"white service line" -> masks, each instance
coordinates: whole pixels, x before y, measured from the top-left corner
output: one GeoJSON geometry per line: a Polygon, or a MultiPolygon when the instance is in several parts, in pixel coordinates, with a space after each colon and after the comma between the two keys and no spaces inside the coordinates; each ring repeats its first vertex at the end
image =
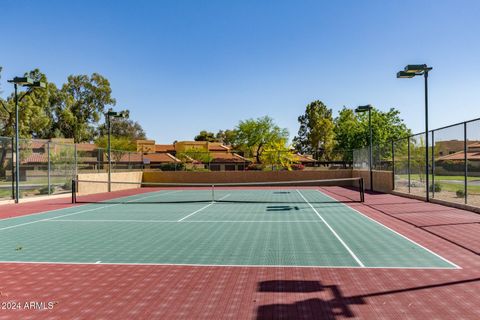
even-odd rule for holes
{"type": "Polygon", "coordinates": [[[264,220],[198,220],[200,221],[192,220],[187,221],[169,220],[144,220],[124,219],[120,220],[108,219],[97,219],[99,220],[91,219],[84,219],[86,220],[78,219],[57,219],[51,220],[45,222],[87,222],[91,223],[102,222],[113,222],[126,223],[130,222],[135,223],[179,223],[177,222],[186,223],[322,223],[322,221],[316,220],[278,220],[274,221],[264,220]]]}
{"type": "Polygon", "coordinates": [[[67,214],[61,215],[54,217],[37,220],[10,226],[2,228],[0,228],[0,231],[14,228],[26,225],[28,225],[40,222],[53,220],[59,218],[70,216],[82,213],[94,211],[110,207],[121,205],[121,204],[131,202],[148,198],[156,196],[159,196],[178,192],[182,192],[180,191],[173,191],[165,193],[158,195],[160,194],[151,195],[126,201],[122,203],[117,203],[104,206],[96,207],[97,208],[87,209],[67,214]]]}
{"type": "MultiPolygon", "coordinates": [[[[181,222],[191,216],[199,212],[200,212],[216,203],[217,202],[213,201],[211,203],[193,212],[182,218],[178,220],[177,221],[177,222],[181,222]]],[[[223,200],[232,194],[228,194],[218,200],[223,200]]]]}
{"type": "Polygon", "coordinates": [[[305,198],[301,192],[297,189],[298,194],[302,197],[304,201],[308,204],[317,215],[325,224],[334,235],[341,243],[349,253],[354,259],[361,267],[366,267],[363,263],[348,246],[343,240],[336,232],[326,221],[319,213],[309,201],[305,198]]]}
{"type": "Polygon", "coordinates": [[[329,198],[335,201],[336,201],[364,217],[376,223],[385,228],[398,235],[416,245],[446,262],[452,265],[456,268],[458,269],[462,269],[463,268],[427,248],[418,243],[413,240],[387,226],[376,220],[368,216],[356,209],[347,205],[336,199],[335,199],[324,192],[317,190],[320,194],[324,195],[329,198]]]}

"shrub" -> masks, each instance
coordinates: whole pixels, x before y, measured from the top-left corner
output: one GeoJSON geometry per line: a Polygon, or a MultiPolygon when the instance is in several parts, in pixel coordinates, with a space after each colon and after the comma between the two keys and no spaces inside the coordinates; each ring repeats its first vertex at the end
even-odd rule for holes
{"type": "Polygon", "coordinates": [[[253,164],[248,165],[246,169],[246,170],[257,171],[263,170],[263,166],[260,164],[255,164],[251,163],[253,164]]]}
{"type": "MultiPolygon", "coordinates": [[[[39,194],[44,195],[49,194],[49,188],[48,186],[44,186],[46,187],[43,187],[38,190],[39,192],[39,194]]],[[[50,186],[50,194],[51,193],[55,192],[54,191],[54,186],[50,186]]]]}
{"type": "Polygon", "coordinates": [[[440,183],[436,182],[435,183],[432,187],[432,185],[430,185],[430,192],[434,191],[435,192],[441,192],[442,188],[440,183]]]}
{"type": "Polygon", "coordinates": [[[302,164],[292,164],[291,167],[292,170],[304,170],[305,168],[306,167],[302,164]]]}
{"type": "Polygon", "coordinates": [[[465,193],[463,189],[460,189],[456,191],[456,196],[460,198],[464,198],[465,197],[465,193]]]}
{"type": "Polygon", "coordinates": [[[166,163],[158,166],[159,169],[163,171],[182,171],[185,169],[185,165],[182,163],[166,163]]]}

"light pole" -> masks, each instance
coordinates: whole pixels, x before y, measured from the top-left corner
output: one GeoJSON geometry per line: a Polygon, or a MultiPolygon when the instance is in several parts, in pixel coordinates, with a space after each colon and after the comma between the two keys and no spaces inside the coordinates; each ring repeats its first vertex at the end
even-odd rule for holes
{"type": "Polygon", "coordinates": [[[108,157],[108,192],[111,192],[111,118],[124,118],[128,117],[128,111],[114,112],[116,111],[109,110],[105,115],[106,123],[107,121],[108,137],[107,147],[108,157]]]}
{"type": "MultiPolygon", "coordinates": [[[[15,106],[15,203],[19,203],[19,185],[20,181],[19,172],[20,161],[19,142],[19,112],[18,103],[26,96],[31,93],[34,88],[46,88],[46,84],[44,82],[36,81],[29,77],[16,77],[13,79],[7,81],[14,84],[15,106]],[[18,85],[29,88],[27,92],[19,99],[18,96],[18,85]]],[[[12,165],[13,167],[13,160],[12,165]]]]}
{"type": "Polygon", "coordinates": [[[370,185],[370,189],[373,193],[373,173],[372,169],[373,155],[373,143],[372,145],[373,140],[373,136],[371,122],[371,111],[373,107],[369,103],[369,105],[362,106],[358,106],[355,110],[356,113],[359,113],[368,112],[369,124],[369,165],[370,185]]]}
{"type": "Polygon", "coordinates": [[[424,75],[425,97],[425,144],[426,148],[425,155],[426,192],[426,200],[428,203],[430,199],[429,192],[429,140],[428,133],[429,135],[428,122],[428,74],[432,69],[432,67],[429,67],[425,64],[418,65],[407,65],[404,70],[397,73],[397,78],[412,78],[416,76],[424,75]]]}

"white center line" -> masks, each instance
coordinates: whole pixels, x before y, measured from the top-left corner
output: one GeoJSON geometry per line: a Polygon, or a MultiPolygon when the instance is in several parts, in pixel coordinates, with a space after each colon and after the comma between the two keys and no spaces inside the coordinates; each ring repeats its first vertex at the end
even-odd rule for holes
{"type": "MultiPolygon", "coordinates": [[[[180,222],[199,212],[200,212],[216,203],[217,202],[212,201],[211,203],[193,212],[182,218],[176,221],[179,222],[180,222]]],[[[218,200],[223,200],[232,194],[228,194],[218,200]]]]}
{"type": "Polygon", "coordinates": [[[111,205],[102,206],[90,209],[87,209],[67,214],[61,215],[54,217],[42,219],[24,223],[14,225],[6,227],[0,228],[0,231],[14,228],[26,225],[28,225],[40,222],[53,220],[54,219],[70,216],[82,213],[94,211],[106,208],[120,205],[124,203],[127,203],[136,201],[157,196],[165,195],[178,192],[182,192],[180,191],[172,191],[170,192],[165,193],[158,195],[160,194],[151,195],[139,198],[134,199],[120,203],[110,204],[111,205]]]}
{"type": "Polygon", "coordinates": [[[304,201],[308,204],[317,215],[325,224],[329,229],[345,248],[354,259],[361,267],[365,267],[365,266],[362,262],[341,238],[336,232],[326,221],[319,213],[309,201],[305,198],[301,192],[297,189],[298,194],[302,197],[304,201]]]}

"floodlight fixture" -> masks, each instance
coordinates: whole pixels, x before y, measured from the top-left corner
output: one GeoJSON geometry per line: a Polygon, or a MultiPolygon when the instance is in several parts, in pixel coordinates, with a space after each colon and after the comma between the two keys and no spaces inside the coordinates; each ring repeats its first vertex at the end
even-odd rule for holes
{"type": "Polygon", "coordinates": [[[358,106],[355,110],[356,113],[361,113],[369,111],[373,108],[372,105],[368,104],[370,105],[358,106]]]}
{"type": "Polygon", "coordinates": [[[105,119],[107,123],[108,135],[107,149],[108,155],[108,192],[111,192],[111,165],[112,167],[111,160],[111,122],[110,118],[127,118],[129,114],[128,110],[117,112],[110,109],[105,114],[105,119]]]}
{"type": "Polygon", "coordinates": [[[46,82],[36,81],[32,78],[27,76],[28,77],[15,77],[11,80],[7,81],[14,84],[15,108],[15,169],[14,173],[15,183],[15,188],[14,197],[15,203],[19,203],[20,189],[19,187],[20,183],[19,168],[20,164],[19,143],[19,109],[18,105],[21,100],[31,92],[35,88],[46,88],[46,82]],[[30,88],[19,100],[18,93],[18,85],[30,88]]]}
{"type": "Polygon", "coordinates": [[[426,148],[425,153],[425,171],[426,175],[425,179],[426,183],[426,201],[429,202],[430,201],[429,188],[429,175],[430,171],[429,162],[429,139],[428,135],[429,131],[428,126],[428,74],[433,68],[428,66],[427,64],[412,64],[406,66],[403,71],[397,72],[397,78],[412,78],[416,76],[424,75],[425,100],[425,144],[426,148]]]}
{"type": "Polygon", "coordinates": [[[399,71],[398,73],[397,71],[397,78],[411,78],[415,77],[415,73],[411,73],[403,71],[399,71]]]}
{"type": "Polygon", "coordinates": [[[373,163],[373,134],[371,122],[371,111],[374,107],[370,104],[367,105],[359,106],[355,109],[356,114],[357,113],[361,113],[368,112],[369,124],[369,165],[370,185],[370,189],[373,193],[373,163]]]}

